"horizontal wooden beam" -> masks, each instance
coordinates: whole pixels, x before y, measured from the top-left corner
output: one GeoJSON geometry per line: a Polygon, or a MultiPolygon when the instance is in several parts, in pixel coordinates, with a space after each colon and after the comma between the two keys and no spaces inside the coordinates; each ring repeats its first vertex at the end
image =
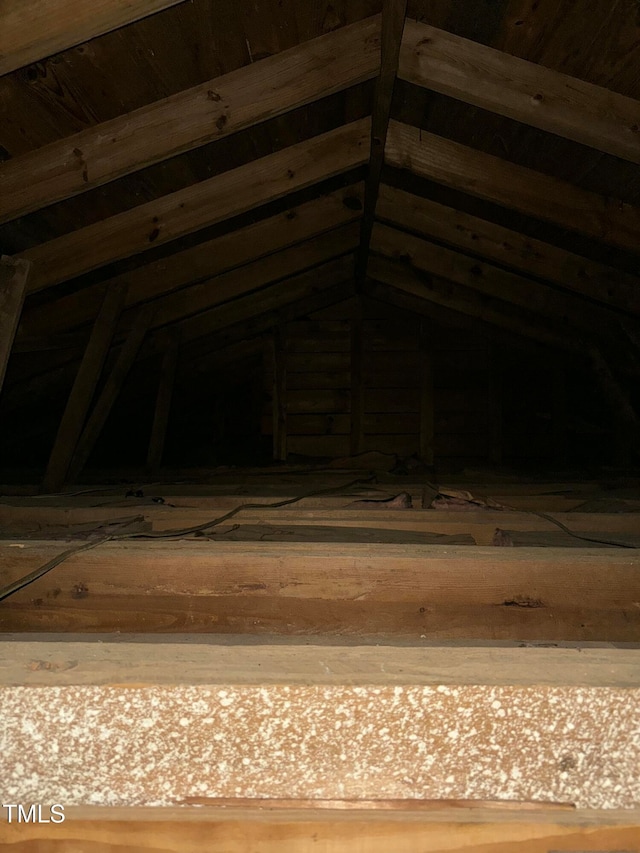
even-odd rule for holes
{"type": "Polygon", "coordinates": [[[63,199],[74,196],[157,162],[211,142],[373,77],[380,63],[380,16],[374,16],[309,41],[276,55],[247,66],[0,164],[0,224],[63,199]]]}
{"type": "Polygon", "coordinates": [[[30,292],[41,290],[117,260],[125,258],[216,223],[363,164],[368,158],[370,119],[362,119],[323,134],[114,216],[30,249],[23,255],[34,263],[30,292]]]}
{"type": "Polygon", "coordinates": [[[640,744],[634,724],[640,693],[636,649],[584,646],[549,648],[428,643],[364,645],[356,642],[316,643],[235,637],[220,639],[184,637],[152,644],[129,637],[114,641],[91,642],[74,636],[54,642],[12,635],[1,643],[0,684],[6,742],[2,755],[5,802],[31,803],[34,775],[38,777],[38,802],[79,809],[91,806],[263,806],[279,809],[312,808],[402,810],[425,814],[447,805],[471,811],[480,806],[531,812],[531,818],[552,811],[575,826],[576,810],[640,809],[640,744]],[[69,719],[83,734],[68,744],[69,719]]]}
{"type": "Polygon", "coordinates": [[[612,91],[416,21],[407,20],[401,49],[398,76],[407,81],[545,131],[550,132],[640,165],[640,102],[612,91]]]}
{"type": "Polygon", "coordinates": [[[576,295],[570,294],[513,272],[507,271],[455,250],[441,246],[377,222],[372,235],[372,251],[388,258],[394,258],[410,264],[414,268],[475,290],[482,294],[519,306],[540,315],[542,324],[545,317],[558,327],[564,327],[570,334],[579,335],[587,331],[594,339],[605,340],[614,347],[620,343],[620,327],[613,312],[601,306],[597,307],[576,295]]]}
{"type": "Polygon", "coordinates": [[[31,853],[34,844],[45,845],[49,853],[67,853],[71,844],[80,844],[96,850],[101,845],[134,849],[140,853],[195,853],[205,849],[211,853],[243,853],[247,850],[277,849],[279,853],[315,853],[319,844],[329,853],[348,853],[365,845],[366,853],[387,853],[391,845],[395,853],[413,853],[417,850],[444,851],[455,845],[456,853],[502,853],[506,849],[516,849],[521,853],[548,853],[559,846],[566,851],[622,851],[639,853],[633,845],[640,829],[640,813],[637,809],[611,810],[565,810],[509,804],[440,801],[426,804],[426,809],[417,801],[380,801],[367,804],[342,801],[283,808],[274,802],[237,800],[219,806],[198,807],[73,807],[65,810],[66,823],[55,825],[0,822],[0,842],[11,846],[12,853],[31,853]]]}
{"type": "Polygon", "coordinates": [[[125,305],[128,309],[138,304],[161,296],[190,284],[209,279],[310,238],[358,219],[362,210],[363,184],[356,184],[287,210],[282,213],[160,259],[123,274],[103,284],[90,286],[70,295],[26,311],[17,336],[17,346],[36,346],[42,335],[56,335],[90,321],[94,315],[96,302],[111,283],[126,282],[128,286],[125,305]]]}
{"type": "Polygon", "coordinates": [[[580,233],[621,248],[636,251],[640,237],[640,209],[620,201],[606,198],[567,182],[402,123],[390,121],[385,154],[388,164],[463,192],[580,233]]]}
{"type": "Polygon", "coordinates": [[[581,256],[472,215],[387,185],[382,185],[375,216],[407,230],[417,231],[427,237],[442,241],[462,250],[475,254],[528,274],[548,280],[588,298],[634,314],[640,314],[640,278],[581,256]]]}
{"type": "MultiPolygon", "coordinates": [[[[0,631],[62,630],[167,632],[184,630],[222,633],[341,634],[363,636],[445,639],[517,639],[525,641],[592,641],[640,642],[640,612],[634,603],[640,599],[640,558],[634,550],[574,548],[481,548],[473,546],[449,546],[330,543],[236,542],[204,540],[109,542],[71,557],[48,574],[5,600],[0,611],[0,631]]],[[[68,548],[62,542],[0,541],[1,578],[5,585],[19,579],[68,548]]]]}
{"type": "Polygon", "coordinates": [[[47,57],[158,12],[176,5],[183,0],[97,0],[88,5],[84,0],[25,0],[19,3],[3,4],[0,14],[0,76],[16,69],[47,57]]]}
{"type": "Polygon", "coordinates": [[[436,276],[417,272],[401,262],[378,256],[370,258],[369,274],[373,280],[390,286],[409,295],[476,318],[482,321],[555,348],[588,356],[580,340],[564,333],[555,325],[544,323],[543,319],[508,303],[504,299],[488,297],[471,288],[445,281],[436,276]]]}

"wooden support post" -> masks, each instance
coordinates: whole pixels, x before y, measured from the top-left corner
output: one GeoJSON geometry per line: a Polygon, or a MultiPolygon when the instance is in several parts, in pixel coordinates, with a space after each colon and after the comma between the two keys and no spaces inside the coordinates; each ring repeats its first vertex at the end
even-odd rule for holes
{"type": "Polygon", "coordinates": [[[93,449],[137,355],[150,323],[154,310],[153,306],[145,306],[139,312],[128,336],[122,347],[116,362],[93,409],[79,440],[69,468],[69,478],[73,481],[82,470],[93,449]]]}
{"type": "Polygon", "coordinates": [[[405,21],[407,0],[383,0],[380,71],[377,79],[371,127],[371,137],[369,169],[365,187],[365,196],[359,249],[356,258],[356,280],[360,287],[366,276],[369,250],[382,169],[393,94],[398,66],[400,49],[405,21]]]}
{"type": "Polygon", "coordinates": [[[0,391],[1,393],[8,362],[23,305],[30,265],[28,261],[19,259],[15,260],[7,256],[0,256],[0,391]]]}
{"type": "Polygon", "coordinates": [[[351,393],[350,414],[351,420],[350,451],[352,456],[362,453],[363,441],[364,402],[363,369],[363,343],[362,296],[356,296],[356,303],[351,322],[351,334],[350,383],[351,393]]]}
{"type": "Polygon", "coordinates": [[[552,403],[552,430],[554,453],[554,457],[556,464],[562,467],[567,467],[566,453],[567,449],[567,423],[568,419],[566,370],[561,366],[553,370],[552,389],[553,398],[552,403]]]}
{"type": "Polygon", "coordinates": [[[419,340],[421,355],[422,372],[421,377],[420,428],[420,455],[422,460],[426,465],[433,466],[434,462],[435,427],[434,390],[434,369],[433,362],[432,329],[431,324],[425,317],[420,324],[419,340]]]}
{"type": "Polygon", "coordinates": [[[277,461],[286,461],[287,455],[287,415],[286,392],[286,333],[283,326],[279,326],[274,329],[272,340],[273,368],[273,393],[272,397],[273,419],[273,458],[277,461]]]}
{"type": "Polygon", "coordinates": [[[169,416],[173,391],[174,382],[179,350],[179,330],[175,329],[171,333],[171,337],[163,358],[160,378],[156,400],[153,424],[151,434],[147,457],[147,468],[152,473],[157,472],[161,465],[169,416]]]}
{"type": "Polygon", "coordinates": [[[115,331],[126,293],[126,286],[120,284],[108,289],[94,326],[68,400],[56,437],[42,485],[42,492],[53,492],[59,490],[65,482],[70,464],[79,438],[115,331]]]}
{"type": "Polygon", "coordinates": [[[500,467],[502,463],[502,426],[503,420],[502,399],[503,395],[502,376],[502,363],[498,345],[491,340],[490,345],[489,374],[488,380],[489,388],[488,398],[489,416],[489,461],[495,467],[500,467]]]}

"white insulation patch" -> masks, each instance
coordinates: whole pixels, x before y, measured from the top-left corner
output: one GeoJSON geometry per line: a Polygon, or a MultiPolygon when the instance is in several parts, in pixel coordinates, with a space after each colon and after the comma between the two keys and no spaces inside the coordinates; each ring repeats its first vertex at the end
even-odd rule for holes
{"type": "Polygon", "coordinates": [[[0,774],[5,802],[55,802],[70,806],[170,805],[194,798],[466,799],[562,802],[589,809],[640,808],[640,689],[476,686],[388,687],[278,686],[258,687],[15,687],[0,690],[0,774]]]}

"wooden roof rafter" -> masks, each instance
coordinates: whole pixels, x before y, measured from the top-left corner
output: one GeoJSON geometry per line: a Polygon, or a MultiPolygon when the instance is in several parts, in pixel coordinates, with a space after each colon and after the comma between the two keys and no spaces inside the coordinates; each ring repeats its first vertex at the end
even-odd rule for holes
{"type": "Polygon", "coordinates": [[[35,292],[73,278],[114,261],[125,258],[194,231],[219,222],[361,165],[368,161],[369,119],[361,119],[213,177],[37,246],[22,255],[33,263],[29,292],[35,292]]]}
{"type": "Polygon", "coordinates": [[[82,0],[23,0],[19,3],[4,4],[2,11],[2,26],[0,30],[0,76],[16,69],[45,58],[81,43],[176,5],[184,0],[95,0],[89,4],[82,0]]]}
{"type": "Polygon", "coordinates": [[[372,78],[379,68],[380,16],[373,16],[163,99],[0,164],[0,224],[99,186],[158,162],[222,138],[372,78]]]}
{"type": "Polygon", "coordinates": [[[398,75],[403,80],[591,147],[640,165],[640,102],[607,89],[422,23],[407,20],[401,48],[398,75]]]}
{"type": "Polygon", "coordinates": [[[640,238],[640,208],[584,190],[576,185],[525,167],[391,119],[385,152],[385,163],[479,198],[586,235],[614,246],[636,252],[640,238]]]}
{"type": "Polygon", "coordinates": [[[489,221],[403,190],[383,184],[376,212],[377,218],[409,231],[416,232],[429,239],[440,241],[499,264],[554,283],[579,295],[631,314],[640,315],[640,292],[638,279],[630,274],[565,250],[489,221]]]}
{"type": "Polygon", "coordinates": [[[146,264],[100,284],[88,286],[79,291],[30,310],[28,305],[17,337],[16,346],[45,334],[58,336],[67,330],[91,321],[97,301],[110,284],[120,281],[128,283],[125,305],[127,309],[147,300],[161,297],[185,287],[209,280],[290,247],[357,220],[361,216],[363,184],[353,184],[308,202],[287,209],[281,213],[146,264]]]}

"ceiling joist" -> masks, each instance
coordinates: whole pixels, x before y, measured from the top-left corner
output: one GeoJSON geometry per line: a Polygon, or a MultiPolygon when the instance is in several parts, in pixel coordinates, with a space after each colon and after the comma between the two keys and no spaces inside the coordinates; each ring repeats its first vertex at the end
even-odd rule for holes
{"type": "Polygon", "coordinates": [[[581,296],[604,303],[625,312],[640,314],[640,280],[629,274],[480,218],[390,186],[382,185],[376,212],[377,217],[407,230],[416,231],[429,238],[442,241],[459,249],[515,269],[522,273],[548,280],[581,296]]]}
{"type": "Polygon", "coordinates": [[[3,3],[0,12],[0,76],[50,56],[148,16],[176,5],[183,0],[93,0],[90,4],[84,0],[22,0],[18,2],[3,3]]]}
{"type": "Polygon", "coordinates": [[[640,102],[606,89],[427,25],[407,20],[401,49],[398,76],[407,81],[542,130],[549,132],[640,165],[640,102]]]}
{"type": "Polygon", "coordinates": [[[636,252],[640,243],[640,209],[613,199],[603,197],[568,182],[527,168],[411,126],[392,120],[389,126],[384,160],[390,165],[474,196],[586,235],[618,247],[636,252]]]}
{"type": "Polygon", "coordinates": [[[70,279],[115,261],[125,258],[240,214],[293,192],[367,163],[368,154],[370,119],[361,119],[160,198],[37,246],[22,254],[34,264],[28,292],[34,292],[70,279]]]}
{"type": "Polygon", "coordinates": [[[288,50],[138,109],[0,164],[0,224],[67,198],[71,197],[168,158],[222,138],[373,77],[379,65],[380,16],[374,16],[304,43],[288,50]]]}

